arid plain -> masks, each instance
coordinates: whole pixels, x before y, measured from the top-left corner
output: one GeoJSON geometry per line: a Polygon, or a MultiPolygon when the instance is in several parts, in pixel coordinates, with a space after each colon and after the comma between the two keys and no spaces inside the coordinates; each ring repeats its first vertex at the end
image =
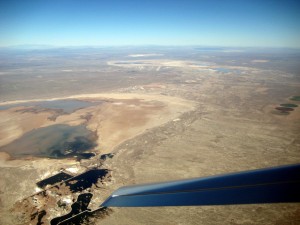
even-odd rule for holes
{"type": "Polygon", "coordinates": [[[97,212],[100,204],[117,188],[127,185],[199,177],[295,163],[300,163],[300,105],[300,83],[299,52],[287,50],[220,49],[155,47],[136,48],[103,48],[29,50],[1,50],[0,93],[1,97],[0,112],[0,224],[49,224],[52,219],[69,213],[73,204],[81,193],[94,194],[88,208],[97,211],[87,218],[86,224],[244,224],[300,224],[300,204],[264,204],[220,206],[142,208],[113,208],[104,212],[97,212]],[[49,185],[43,197],[35,197],[44,191],[35,184],[39,181],[63,171],[73,176],[94,168],[110,170],[107,176],[81,192],[71,192],[62,185],[55,190],[49,185]],[[80,158],[84,152],[93,153],[92,157],[80,158]],[[102,154],[113,155],[103,160],[102,154]],[[68,103],[70,108],[64,108],[68,103]]]}

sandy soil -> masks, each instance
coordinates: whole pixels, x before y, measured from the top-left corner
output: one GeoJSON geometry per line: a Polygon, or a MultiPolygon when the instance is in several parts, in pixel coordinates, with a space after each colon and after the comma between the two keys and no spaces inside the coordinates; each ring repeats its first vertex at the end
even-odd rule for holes
{"type": "Polygon", "coordinates": [[[36,113],[28,113],[16,112],[17,109],[9,109],[11,110],[0,111],[0,146],[3,146],[22,136],[25,133],[33,129],[38,128],[42,126],[47,123],[47,119],[51,114],[51,112],[45,112],[34,114],[36,113]]]}
{"type": "MultiPolygon", "coordinates": [[[[133,138],[149,129],[156,127],[176,118],[185,112],[194,109],[195,102],[173,97],[153,95],[131,94],[95,94],[89,95],[70,96],[58,99],[83,99],[89,101],[104,100],[105,102],[100,105],[86,108],[78,110],[70,114],[66,114],[58,116],[55,121],[49,119],[55,112],[38,112],[24,111],[22,107],[1,111],[1,147],[20,137],[28,131],[41,127],[45,127],[56,124],[63,124],[74,125],[85,124],[87,128],[97,133],[98,137],[95,151],[102,154],[112,152],[114,148],[123,142],[133,138]]],[[[77,174],[85,169],[72,159],[56,160],[28,157],[25,159],[14,159],[13,161],[7,153],[1,152],[0,155],[1,159],[0,164],[2,168],[1,172],[7,177],[6,168],[11,170],[10,174],[15,173],[17,177],[20,172],[30,173],[35,182],[31,182],[31,185],[22,186],[22,191],[17,194],[14,192],[7,193],[9,188],[19,185],[12,180],[3,177],[1,187],[1,196],[2,207],[6,209],[11,208],[13,203],[39,190],[34,185],[39,180],[56,173],[62,168],[71,171],[75,169],[77,174]]],[[[57,215],[58,212],[47,216],[51,216],[57,215]]],[[[21,101],[25,103],[30,101],[21,101]]],[[[17,102],[9,102],[8,104],[13,103],[17,102]]],[[[30,177],[26,176],[26,180],[30,177]]]]}
{"type": "MultiPolygon", "coordinates": [[[[161,81],[146,85],[142,84],[120,89],[114,93],[88,94],[61,97],[56,99],[76,98],[90,101],[102,99],[106,101],[101,105],[78,110],[72,114],[58,116],[55,121],[47,119],[55,112],[26,113],[1,111],[2,145],[9,143],[31,129],[60,123],[72,125],[84,124],[98,135],[98,146],[96,150],[100,153],[114,152],[115,156],[101,166],[112,170],[112,181],[104,188],[96,191],[90,207],[94,209],[117,188],[126,185],[205,176],[230,172],[260,168],[300,162],[299,107],[288,115],[277,115],[273,113],[275,107],[283,103],[288,103],[290,96],[299,95],[300,84],[291,74],[269,70],[261,70],[242,67],[227,67],[227,69],[239,69],[240,73],[220,73],[212,69],[208,71],[192,65],[187,62],[164,60],[158,63],[143,60],[155,67],[180,67],[180,75],[170,82],[161,81]],[[34,124],[30,122],[33,118],[38,118],[34,124]]],[[[247,225],[262,224],[267,225],[300,224],[300,204],[259,204],[261,205],[192,207],[132,208],[114,208],[112,214],[104,218],[96,219],[95,224],[120,224],[124,225],[147,224],[214,224],[247,225]]],[[[15,202],[36,192],[35,182],[58,171],[62,168],[79,173],[86,169],[99,165],[98,157],[78,162],[72,159],[56,160],[31,158],[24,160],[10,160],[7,154],[1,153],[0,179],[0,206],[2,210],[0,216],[2,224],[14,224],[9,210],[15,202]]],[[[111,65],[114,67],[141,66],[127,63],[111,65]]],[[[15,216],[14,221],[22,221],[22,217],[15,216]]],[[[8,104],[27,101],[13,101],[0,104],[8,104]]],[[[56,210],[52,215],[59,215],[56,210]]]]}
{"type": "MultiPolygon", "coordinates": [[[[71,96],[59,99],[82,99],[90,101],[103,100],[106,102],[98,106],[94,106],[79,110],[70,114],[58,116],[54,122],[48,118],[56,112],[25,112],[17,112],[18,108],[1,111],[0,128],[1,136],[0,143],[0,147],[5,145],[20,137],[27,132],[40,127],[44,127],[56,124],[67,124],[73,126],[81,124],[86,124],[87,128],[95,132],[98,136],[97,142],[98,146],[95,150],[101,153],[107,153],[112,151],[114,147],[126,140],[132,138],[148,129],[162,124],[177,117],[182,113],[193,109],[195,103],[178,98],[164,96],[133,94],[98,94],[71,96]],[[90,116],[87,122],[84,116],[89,114],[90,116]]],[[[23,103],[28,102],[41,101],[40,100],[22,101],[23,103]]],[[[7,104],[15,103],[19,101],[9,102],[7,104]]]]}

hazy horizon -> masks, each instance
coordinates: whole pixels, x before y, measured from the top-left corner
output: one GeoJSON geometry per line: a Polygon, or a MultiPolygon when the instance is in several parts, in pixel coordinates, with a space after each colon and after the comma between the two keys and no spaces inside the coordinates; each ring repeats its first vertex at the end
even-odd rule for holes
{"type": "Polygon", "coordinates": [[[151,48],[176,48],[180,49],[180,48],[184,49],[193,48],[200,48],[204,51],[227,51],[238,52],[262,50],[269,51],[276,50],[281,51],[300,51],[300,47],[286,47],[276,46],[278,47],[269,46],[265,47],[261,46],[245,46],[241,47],[237,46],[233,46],[211,45],[166,45],[152,44],[130,45],[121,44],[119,45],[63,45],[41,44],[15,44],[17,45],[0,46],[0,49],[5,49],[28,50],[37,50],[60,49],[85,49],[92,48],[96,49],[101,48],[105,49],[114,48],[118,48],[123,49],[121,48],[144,49],[151,50],[151,48]]]}

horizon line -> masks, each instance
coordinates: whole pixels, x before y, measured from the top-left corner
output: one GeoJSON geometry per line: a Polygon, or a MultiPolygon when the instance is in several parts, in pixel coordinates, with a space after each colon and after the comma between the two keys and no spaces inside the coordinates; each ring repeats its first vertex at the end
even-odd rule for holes
{"type": "Polygon", "coordinates": [[[281,49],[300,50],[300,47],[282,46],[243,46],[221,45],[212,45],[190,44],[181,44],[173,45],[175,44],[170,45],[164,44],[121,44],[103,45],[97,44],[99,45],[80,45],[82,44],[74,45],[64,45],[42,44],[15,44],[17,45],[12,45],[0,46],[0,49],[14,49],[12,48],[19,49],[17,48],[24,49],[48,49],[53,48],[51,49],[60,48],[101,48],[122,47],[191,47],[212,48],[229,48],[250,49],[281,49]]]}

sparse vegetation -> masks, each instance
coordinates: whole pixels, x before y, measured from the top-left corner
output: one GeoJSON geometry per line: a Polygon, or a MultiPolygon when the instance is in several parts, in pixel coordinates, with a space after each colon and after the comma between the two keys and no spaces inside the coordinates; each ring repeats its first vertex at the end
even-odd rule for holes
{"type": "Polygon", "coordinates": [[[11,143],[16,142],[16,150],[29,153],[15,160],[10,158],[9,151],[0,152],[1,201],[0,220],[5,225],[30,223],[31,215],[35,222],[47,223],[52,219],[68,214],[71,210],[71,206],[80,194],[87,193],[94,194],[88,206],[93,211],[81,216],[89,219],[96,224],[116,224],[131,225],[148,223],[153,224],[197,224],[200,220],[204,224],[230,224],[234,220],[237,225],[251,220],[256,224],[273,224],[280,220],[284,224],[294,223],[298,206],[289,204],[265,205],[172,208],[130,209],[116,209],[112,215],[104,217],[110,210],[99,209],[99,205],[117,188],[125,185],[197,177],[299,162],[298,137],[296,132],[299,127],[299,109],[293,99],[275,107],[273,103],[279,104],[285,96],[292,96],[299,82],[290,73],[292,64],[299,65],[292,56],[289,66],[285,66],[286,60],[280,61],[280,56],[273,62],[274,54],[264,53],[263,58],[269,62],[249,63],[253,60],[262,58],[261,54],[252,52],[250,57],[244,50],[237,53],[227,52],[223,49],[215,49],[211,52],[197,48],[174,48],[150,47],[137,49],[127,48],[121,53],[113,49],[74,49],[66,55],[61,54],[64,50],[44,50],[29,53],[47,66],[36,67],[29,61],[26,54],[14,53],[19,63],[3,69],[0,77],[2,105],[10,104],[4,100],[23,100],[16,109],[0,108],[0,147],[7,150],[11,143]],[[95,182],[83,189],[76,186],[85,181],[70,180],[68,184],[60,185],[56,184],[46,192],[37,188],[35,183],[60,171],[68,171],[74,175],[102,166],[112,170],[111,176],[104,181],[95,182]],[[22,108],[22,104],[30,99],[30,105],[38,99],[76,99],[100,104],[89,104],[66,113],[59,109],[49,109],[41,107],[22,108]],[[33,157],[32,150],[43,151],[50,150],[63,158],[50,158],[45,154],[39,158],[33,157]],[[81,126],[78,133],[71,137],[58,130],[62,125],[72,129],[81,126]],[[22,138],[27,137],[31,133],[37,138],[25,145],[22,138]],[[240,72],[219,73],[213,68],[221,68],[240,72]],[[72,149],[78,149],[77,157],[67,157],[72,149]],[[23,203],[15,204],[18,199],[24,199],[23,203]],[[91,152],[81,153],[87,148],[91,148],[91,152]],[[43,131],[54,125],[50,132],[43,131]],[[11,84],[17,85],[19,89],[13,89],[11,84]],[[40,204],[42,208],[38,211],[36,206],[40,204]],[[75,192],[70,191],[70,187],[75,187],[75,192]],[[63,56],[63,60],[54,60],[63,56]],[[31,143],[38,143],[38,148],[31,143]],[[85,136],[86,128],[89,132],[85,136]]]}

